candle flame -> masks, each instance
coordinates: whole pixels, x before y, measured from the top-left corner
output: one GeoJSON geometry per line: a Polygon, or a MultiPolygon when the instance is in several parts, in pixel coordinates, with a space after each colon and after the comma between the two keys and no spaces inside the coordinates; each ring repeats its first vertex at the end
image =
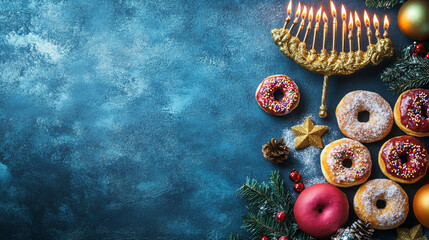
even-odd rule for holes
{"type": "Polygon", "coordinates": [[[326,23],[328,23],[328,18],[325,12],[323,12],[323,21],[326,23]]]}
{"type": "Polygon", "coordinates": [[[353,17],[351,12],[350,11],[349,25],[349,30],[352,31],[353,27],[353,17]]]}
{"type": "Polygon", "coordinates": [[[388,21],[387,15],[385,15],[384,20],[384,28],[386,32],[389,27],[389,19],[388,21]]]}
{"type": "Polygon", "coordinates": [[[361,27],[361,23],[357,13],[355,10],[355,23],[357,27],[361,27]]]}
{"type": "Polygon", "coordinates": [[[332,18],[336,18],[336,8],[333,2],[331,0],[330,2],[331,10],[331,15],[334,17],[332,18]]]}
{"type": "Polygon", "coordinates": [[[377,17],[374,13],[373,23],[374,21],[374,26],[377,30],[379,27],[379,22],[377,17]]]}
{"type": "Polygon", "coordinates": [[[306,18],[307,12],[307,8],[308,7],[304,6],[303,11],[301,16],[303,20],[306,18]]]}
{"type": "Polygon", "coordinates": [[[364,14],[364,19],[365,25],[366,27],[370,27],[370,20],[368,15],[365,9],[364,14]]]}
{"type": "Polygon", "coordinates": [[[319,22],[320,20],[322,9],[322,7],[320,7],[316,14],[316,21],[319,22]]]}
{"type": "Polygon", "coordinates": [[[346,19],[347,15],[346,10],[343,4],[342,5],[341,9],[343,10],[341,10],[342,14],[342,20],[345,21],[346,21],[346,19]]]}
{"type": "Polygon", "coordinates": [[[299,1],[298,7],[296,11],[295,17],[298,18],[300,16],[301,10],[301,5],[299,1]]]}
{"type": "Polygon", "coordinates": [[[309,21],[311,22],[313,19],[313,7],[311,7],[309,13],[309,21]]]}
{"type": "Polygon", "coordinates": [[[287,8],[287,14],[290,15],[291,15],[292,7],[292,0],[290,0],[287,8]]]}

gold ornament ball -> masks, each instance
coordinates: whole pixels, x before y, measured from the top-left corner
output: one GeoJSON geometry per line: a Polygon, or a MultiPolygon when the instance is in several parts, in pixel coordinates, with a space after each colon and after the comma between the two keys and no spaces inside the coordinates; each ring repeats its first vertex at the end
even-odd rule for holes
{"type": "Polygon", "coordinates": [[[397,19],[398,19],[398,23],[399,27],[403,34],[410,38],[414,40],[425,40],[429,39],[429,0],[407,0],[401,7],[399,11],[397,19]]]}
{"type": "Polygon", "coordinates": [[[421,224],[427,228],[429,228],[429,184],[427,184],[420,188],[416,193],[414,197],[413,203],[413,207],[414,213],[416,217],[421,224]]]}

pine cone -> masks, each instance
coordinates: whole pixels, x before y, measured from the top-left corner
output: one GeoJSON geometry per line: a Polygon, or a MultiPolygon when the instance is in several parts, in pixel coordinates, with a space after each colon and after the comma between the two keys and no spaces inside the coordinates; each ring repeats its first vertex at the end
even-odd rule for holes
{"type": "Polygon", "coordinates": [[[281,138],[279,142],[276,138],[272,138],[269,142],[262,147],[262,151],[265,158],[269,160],[271,162],[277,164],[283,163],[287,158],[290,151],[290,150],[286,145],[283,138],[281,138]]]}
{"type": "Polygon", "coordinates": [[[366,222],[366,223],[360,219],[356,221],[350,226],[345,229],[339,229],[335,235],[330,239],[334,240],[370,240],[374,232],[374,229],[370,228],[370,223],[366,222]]]}

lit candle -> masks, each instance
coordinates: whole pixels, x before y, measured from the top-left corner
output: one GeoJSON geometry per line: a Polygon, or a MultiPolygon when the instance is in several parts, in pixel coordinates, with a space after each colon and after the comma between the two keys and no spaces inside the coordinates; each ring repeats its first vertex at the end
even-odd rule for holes
{"type": "Polygon", "coordinates": [[[351,11],[350,13],[349,24],[348,28],[349,26],[349,32],[348,36],[349,42],[349,51],[352,52],[353,50],[353,41],[352,43],[353,37],[353,17],[351,11]]]}
{"type": "Polygon", "coordinates": [[[347,29],[346,16],[347,15],[346,10],[343,4],[342,6],[342,11],[341,9],[342,15],[342,22],[343,20],[342,29],[342,52],[345,52],[345,37],[347,29]]]}
{"type": "Polygon", "coordinates": [[[303,41],[304,42],[306,42],[308,35],[309,31],[310,33],[311,27],[311,26],[313,18],[313,7],[311,7],[309,13],[308,21],[309,19],[309,21],[306,31],[303,41]]]}
{"type": "Polygon", "coordinates": [[[333,18],[333,38],[332,51],[334,51],[335,50],[336,40],[337,25],[336,10],[335,6],[332,1],[330,1],[331,9],[331,14],[333,18]]]}
{"type": "Polygon", "coordinates": [[[365,25],[367,28],[368,43],[371,44],[372,36],[372,32],[370,26],[370,20],[368,15],[365,9],[364,13],[364,17],[365,25]]]}
{"type": "Polygon", "coordinates": [[[383,37],[386,38],[388,37],[388,35],[387,31],[389,27],[389,21],[387,17],[387,15],[385,15],[384,20],[384,32],[383,37]]]}
{"type": "Polygon", "coordinates": [[[289,30],[289,31],[293,31],[292,30],[295,26],[298,23],[301,11],[301,5],[299,1],[298,7],[295,14],[295,18],[292,24],[290,29],[289,30]]]}
{"type": "Polygon", "coordinates": [[[315,29],[313,37],[313,42],[312,49],[315,49],[315,46],[318,33],[319,29],[319,23],[321,15],[322,9],[322,7],[320,7],[316,14],[316,18],[315,20],[316,24],[315,25],[315,29]]]}
{"type": "Polygon", "coordinates": [[[380,39],[380,35],[381,37],[379,30],[379,22],[377,17],[374,13],[373,21],[374,23],[374,27],[376,30],[376,34],[375,34],[377,38],[378,42],[380,39]]]}
{"type": "Polygon", "coordinates": [[[328,28],[328,20],[327,16],[325,12],[323,12],[323,16],[324,26],[323,38],[322,49],[325,49],[326,44],[326,40],[328,28]]]}
{"type": "Polygon", "coordinates": [[[301,17],[302,18],[299,28],[297,32],[296,36],[297,38],[303,29],[305,24],[305,20],[307,13],[307,8],[308,7],[304,6],[303,11],[301,17]]]}
{"type": "Polygon", "coordinates": [[[355,23],[357,27],[357,31],[358,47],[358,51],[361,51],[361,23],[356,11],[355,12],[355,23]]]}
{"type": "Polygon", "coordinates": [[[291,17],[292,5],[292,0],[290,0],[287,8],[287,15],[288,15],[285,21],[283,29],[286,29],[287,26],[291,19],[290,15],[291,17]]]}

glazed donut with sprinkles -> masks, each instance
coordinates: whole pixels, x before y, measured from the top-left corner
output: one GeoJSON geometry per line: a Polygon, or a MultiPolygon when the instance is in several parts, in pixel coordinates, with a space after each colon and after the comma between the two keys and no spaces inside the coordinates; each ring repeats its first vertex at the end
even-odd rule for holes
{"type": "Polygon", "coordinates": [[[297,107],[300,100],[300,95],[298,87],[295,82],[288,77],[284,75],[273,75],[275,76],[270,76],[264,79],[258,87],[255,96],[258,103],[261,108],[268,113],[273,115],[280,116],[285,115],[289,113],[297,107]],[[280,99],[276,101],[275,94],[276,91],[280,91],[284,96],[280,99]]]}
{"type": "Polygon", "coordinates": [[[391,139],[384,143],[380,150],[378,160],[380,168],[385,175],[392,180],[401,183],[411,184],[416,182],[425,176],[428,166],[428,158],[427,151],[423,143],[414,137],[410,136],[399,136],[391,139]]]}
{"type": "Polygon", "coordinates": [[[427,111],[429,102],[429,91],[425,89],[413,89],[405,92],[400,95],[395,105],[394,110],[394,118],[395,122],[399,127],[403,131],[409,135],[421,137],[429,136],[429,122],[428,115],[427,111]]]}

